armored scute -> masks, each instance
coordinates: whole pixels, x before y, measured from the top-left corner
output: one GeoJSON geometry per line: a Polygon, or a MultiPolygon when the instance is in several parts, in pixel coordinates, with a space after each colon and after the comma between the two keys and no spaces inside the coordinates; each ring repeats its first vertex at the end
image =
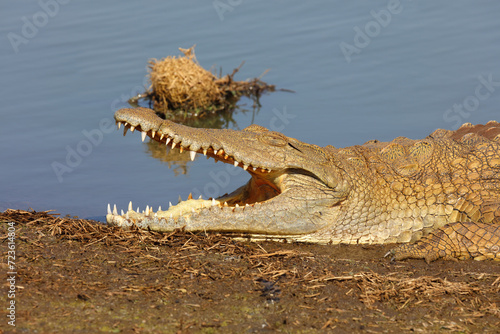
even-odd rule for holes
{"type": "Polygon", "coordinates": [[[122,215],[108,208],[107,223],[125,227],[136,226],[157,231],[170,231],[180,228],[190,231],[213,231],[260,239],[279,239],[330,244],[347,243],[368,243],[373,244],[404,243],[392,251],[394,259],[425,258],[428,262],[437,259],[467,258],[500,260],[500,124],[494,121],[481,125],[464,124],[456,131],[437,130],[423,140],[415,140],[399,137],[391,142],[370,141],[362,145],[338,149],[332,146],[318,147],[253,124],[241,131],[192,128],[161,119],[149,108],[117,110],[115,117],[118,127],[141,131],[143,140],[148,136],[172,149],[190,151],[192,160],[199,153],[246,170],[252,176],[247,183],[230,194],[214,199],[189,199],[164,211],[153,212],[148,206],[144,212],[134,212],[131,205],[122,215]]]}

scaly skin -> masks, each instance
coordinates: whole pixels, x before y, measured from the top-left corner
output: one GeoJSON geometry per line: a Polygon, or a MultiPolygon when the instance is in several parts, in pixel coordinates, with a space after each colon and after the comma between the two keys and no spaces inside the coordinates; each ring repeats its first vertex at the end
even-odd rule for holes
{"type": "Polygon", "coordinates": [[[248,171],[251,177],[248,183],[228,195],[213,200],[189,199],[164,211],[153,212],[148,206],[143,213],[134,212],[130,204],[128,212],[122,215],[108,207],[107,223],[125,227],[133,225],[158,231],[171,231],[180,227],[190,231],[214,231],[255,238],[284,239],[321,243],[368,243],[373,244],[406,243],[390,252],[395,259],[422,258],[431,261],[438,258],[453,259],[500,259],[500,124],[492,121],[484,125],[465,124],[456,131],[437,130],[422,141],[399,137],[388,143],[370,141],[362,145],[339,149],[329,146],[323,148],[305,143],[253,124],[242,131],[192,128],[161,119],[149,108],[120,109],[115,115],[116,123],[132,130],[136,129],[169,147],[195,152],[241,167],[248,171]]]}

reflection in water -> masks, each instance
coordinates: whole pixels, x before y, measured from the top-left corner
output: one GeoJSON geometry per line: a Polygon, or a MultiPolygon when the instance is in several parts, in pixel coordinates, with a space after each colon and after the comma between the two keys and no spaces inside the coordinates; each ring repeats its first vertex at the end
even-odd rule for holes
{"type": "Polygon", "coordinates": [[[179,148],[175,148],[168,151],[166,150],[166,146],[161,144],[158,142],[150,139],[147,145],[147,153],[151,155],[153,158],[158,159],[163,162],[167,164],[169,168],[173,170],[175,176],[187,174],[189,169],[188,162],[190,162],[190,156],[189,151],[180,152],[179,148]]]}
{"type": "MultiPolygon", "coordinates": [[[[169,168],[173,170],[175,176],[187,174],[189,170],[189,166],[188,163],[191,162],[189,151],[180,152],[179,147],[172,149],[166,149],[166,146],[154,140],[150,139],[147,145],[146,151],[150,156],[167,164],[169,168]]],[[[194,118],[196,117],[187,118],[182,122],[177,122],[189,126],[199,128],[204,128],[225,129],[229,128],[234,129],[239,129],[234,117],[236,114],[240,113],[245,114],[250,112],[250,110],[236,106],[231,110],[226,110],[213,114],[208,114],[201,118],[194,118]]],[[[257,98],[252,105],[252,125],[256,114],[260,111],[260,105],[257,98]]],[[[157,113],[158,116],[163,118],[164,114],[157,113]]],[[[137,104],[132,106],[138,106],[137,104]]]]}

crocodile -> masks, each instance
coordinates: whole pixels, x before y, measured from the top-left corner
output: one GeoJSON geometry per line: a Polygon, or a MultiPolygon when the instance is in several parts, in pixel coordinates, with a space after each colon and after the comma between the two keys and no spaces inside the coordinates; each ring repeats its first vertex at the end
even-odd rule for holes
{"type": "Polygon", "coordinates": [[[397,244],[388,254],[395,260],[419,257],[429,262],[440,258],[451,259],[500,260],[500,124],[494,120],[482,125],[463,124],[457,131],[438,129],[424,139],[416,140],[399,137],[390,142],[369,141],[363,144],[345,148],[321,147],[303,142],[257,125],[251,125],[241,131],[228,129],[197,129],[159,118],[150,108],[121,108],[114,115],[118,128],[124,125],[124,132],[139,130],[143,141],[147,136],[171,149],[189,151],[192,160],[199,154],[242,168],[250,174],[250,181],[233,192],[217,198],[195,199],[191,196],[166,210],[153,211],[148,205],[143,212],[134,211],[130,202],[127,212],[118,213],[116,206],[108,206],[107,223],[127,228],[135,227],[165,232],[180,229],[189,231],[222,233],[253,240],[272,239],[329,244],[397,244]]]}

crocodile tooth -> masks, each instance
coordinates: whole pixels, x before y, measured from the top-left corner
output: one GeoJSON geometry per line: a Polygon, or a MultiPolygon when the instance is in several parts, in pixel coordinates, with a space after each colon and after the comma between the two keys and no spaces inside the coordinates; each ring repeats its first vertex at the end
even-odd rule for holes
{"type": "Polygon", "coordinates": [[[145,132],[141,132],[142,143],[143,141],[144,143],[145,137],[146,139],[147,133],[145,132]]]}
{"type": "Polygon", "coordinates": [[[149,216],[150,212],[149,206],[147,204],[145,212],[146,216],[149,216]]]}
{"type": "Polygon", "coordinates": [[[214,155],[217,155],[218,154],[218,150],[214,150],[214,155]]]}
{"type": "Polygon", "coordinates": [[[234,161],[234,166],[237,167],[238,166],[238,162],[236,161],[234,161]]]}
{"type": "Polygon", "coordinates": [[[113,208],[113,213],[114,215],[118,215],[117,208],[116,207],[116,203],[113,208]]]}
{"type": "Polygon", "coordinates": [[[273,170],[270,169],[268,169],[267,172],[269,173],[273,170]]]}
{"type": "Polygon", "coordinates": [[[189,193],[188,197],[188,201],[189,200],[193,199],[192,194],[193,193],[189,193]]]}
{"type": "Polygon", "coordinates": [[[172,207],[172,204],[169,200],[169,208],[172,207]]]}
{"type": "Polygon", "coordinates": [[[263,173],[267,171],[265,170],[267,169],[261,168],[261,172],[263,172],[263,173]]]}
{"type": "Polygon", "coordinates": [[[229,156],[226,154],[224,155],[224,159],[226,159],[227,160],[229,156]]]}
{"type": "Polygon", "coordinates": [[[125,211],[121,210],[121,216],[124,216],[124,212],[125,211]]]}
{"type": "Polygon", "coordinates": [[[196,156],[196,152],[194,151],[190,151],[190,157],[191,161],[194,161],[196,156]]]}
{"type": "Polygon", "coordinates": [[[178,203],[181,203],[182,201],[182,199],[180,195],[179,194],[178,203]]]}
{"type": "Polygon", "coordinates": [[[123,136],[125,136],[128,130],[128,128],[126,127],[124,127],[123,136]]]}
{"type": "Polygon", "coordinates": [[[200,195],[198,199],[202,199],[202,195],[200,195]]]}
{"type": "Polygon", "coordinates": [[[234,207],[239,208],[239,205],[237,204],[234,205],[236,206],[234,207]]]}
{"type": "Polygon", "coordinates": [[[221,156],[225,153],[224,149],[220,149],[219,151],[219,155],[221,155],[221,156]]]}
{"type": "Polygon", "coordinates": [[[136,127],[132,126],[130,128],[131,132],[134,132],[135,128],[136,127]]]}
{"type": "Polygon", "coordinates": [[[210,158],[207,154],[206,158],[209,159],[210,158]]]}
{"type": "Polygon", "coordinates": [[[140,210],[138,206],[136,212],[139,213],[140,211],[140,210]]]}
{"type": "Polygon", "coordinates": [[[164,136],[164,134],[161,134],[160,136],[160,140],[162,140],[164,136]]]}
{"type": "Polygon", "coordinates": [[[172,142],[172,147],[171,145],[172,149],[175,148],[176,144],[175,142],[172,142]]]}
{"type": "Polygon", "coordinates": [[[156,212],[161,212],[162,210],[160,205],[158,208],[158,211],[156,212]]]}
{"type": "Polygon", "coordinates": [[[243,169],[246,170],[247,170],[249,166],[247,165],[243,165],[243,169]]]}
{"type": "Polygon", "coordinates": [[[184,148],[183,147],[181,144],[179,148],[180,153],[182,153],[184,148]]]}
{"type": "Polygon", "coordinates": [[[207,153],[207,149],[203,149],[203,153],[206,157],[207,153]]]}
{"type": "Polygon", "coordinates": [[[119,130],[121,127],[121,122],[117,122],[117,129],[119,130]]]}
{"type": "Polygon", "coordinates": [[[107,213],[107,214],[111,214],[112,213],[111,210],[110,205],[108,202],[107,213]]]}
{"type": "Polygon", "coordinates": [[[158,216],[156,212],[154,214],[155,219],[156,218],[158,217],[158,216]]]}
{"type": "Polygon", "coordinates": [[[152,131],[152,136],[150,137],[154,138],[156,133],[153,129],[152,131]]]}
{"type": "Polygon", "coordinates": [[[253,167],[253,171],[256,171],[257,169],[257,167],[253,167]]]}
{"type": "Polygon", "coordinates": [[[225,203],[224,201],[224,206],[227,207],[228,207],[228,205],[227,200],[225,203]]]}
{"type": "Polygon", "coordinates": [[[132,211],[133,209],[132,205],[132,201],[129,202],[128,211],[132,211]]]}
{"type": "Polygon", "coordinates": [[[171,140],[171,138],[169,137],[167,137],[166,142],[165,144],[168,145],[171,140]]]}

